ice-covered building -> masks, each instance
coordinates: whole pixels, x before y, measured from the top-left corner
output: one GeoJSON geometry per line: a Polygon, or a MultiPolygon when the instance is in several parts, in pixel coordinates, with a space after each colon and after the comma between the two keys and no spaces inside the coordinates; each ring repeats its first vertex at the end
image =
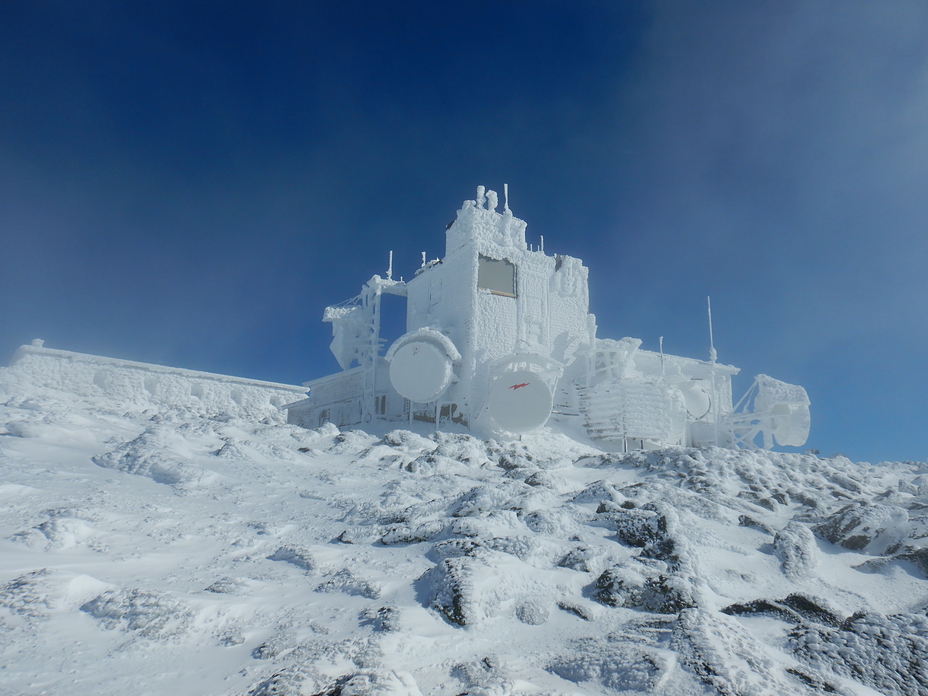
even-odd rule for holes
{"type": "Polygon", "coordinates": [[[42,340],[36,339],[29,345],[23,345],[15,353],[9,366],[0,368],[0,402],[5,393],[35,393],[36,389],[46,389],[73,394],[78,397],[103,398],[126,409],[178,408],[210,414],[224,414],[256,420],[270,416],[279,417],[281,408],[306,394],[305,387],[256,380],[47,348],[42,340]]]}
{"type": "Polygon", "coordinates": [[[665,445],[754,444],[759,435],[763,445],[804,445],[809,429],[809,401],[804,389],[760,374],[741,405],[753,409],[734,411],[730,378],[740,370],[717,362],[713,351],[708,361],[641,350],[639,339],[599,339],[594,315],[589,313],[588,270],[579,259],[553,253],[526,245],[526,223],[512,215],[505,193],[502,212],[498,212],[498,195],[479,186],[476,199],[466,201],[446,231],[445,257],[424,263],[407,282],[374,275],[356,298],[326,308],[322,319],[333,326],[331,349],[343,371],[307,383],[309,397],[288,406],[289,422],[313,428],[330,421],[340,426],[362,425],[375,420],[452,421],[478,431],[503,436],[539,429],[551,419],[582,425],[593,439],[617,448],[644,448],[665,445]],[[386,347],[381,337],[381,307],[385,294],[406,299],[406,333],[386,347]]]}

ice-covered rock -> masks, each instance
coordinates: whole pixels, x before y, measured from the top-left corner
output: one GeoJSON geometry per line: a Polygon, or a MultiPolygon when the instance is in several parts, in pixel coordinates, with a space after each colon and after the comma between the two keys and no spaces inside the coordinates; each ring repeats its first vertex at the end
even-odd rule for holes
{"type": "Polygon", "coordinates": [[[269,560],[286,562],[308,572],[315,570],[316,566],[316,562],[311,552],[307,549],[298,545],[288,544],[277,548],[274,552],[267,557],[269,560]]]}
{"type": "Polygon", "coordinates": [[[20,576],[8,582],[0,588],[0,606],[15,614],[34,619],[42,618],[52,607],[47,589],[43,587],[47,578],[51,573],[46,567],[20,576]]]}
{"type": "Polygon", "coordinates": [[[340,677],[314,696],[422,696],[414,678],[410,673],[404,671],[386,670],[364,670],[340,677]]]}
{"type": "Polygon", "coordinates": [[[904,567],[910,565],[919,573],[924,577],[928,577],[928,548],[923,547],[896,554],[892,556],[882,557],[869,560],[859,565],[855,566],[856,569],[866,572],[873,573],[882,573],[895,566],[900,564],[904,567]]]}
{"type": "Polygon", "coordinates": [[[799,580],[809,577],[814,571],[818,564],[818,549],[814,536],[809,528],[800,522],[792,521],[783,529],[776,533],[773,544],[775,553],[782,565],[783,573],[788,577],[795,580],[799,580]]]}
{"type": "Polygon", "coordinates": [[[450,622],[462,626],[470,625],[484,617],[475,589],[474,576],[478,571],[473,567],[480,562],[468,557],[445,558],[422,578],[429,586],[430,595],[429,606],[436,610],[450,622]]]}
{"type": "Polygon", "coordinates": [[[870,613],[858,613],[847,619],[840,627],[834,628],[812,625],[799,627],[790,634],[790,646],[795,655],[811,666],[846,676],[889,696],[919,696],[928,692],[928,616],[911,614],[887,616],[870,613]]]}
{"type": "Polygon", "coordinates": [[[332,575],[316,587],[316,592],[341,592],[352,595],[356,595],[371,599],[376,599],[380,597],[382,591],[376,585],[362,578],[355,576],[349,569],[342,569],[332,575]]]}
{"type": "Polygon", "coordinates": [[[831,626],[839,626],[843,620],[832,610],[826,607],[826,602],[820,599],[797,593],[780,600],[772,600],[760,599],[747,602],[734,603],[722,609],[722,613],[738,616],[751,616],[760,615],[773,617],[788,622],[800,624],[808,622],[813,622],[831,626]]]}
{"type": "Polygon", "coordinates": [[[187,628],[193,618],[193,611],[182,601],[175,598],[164,592],[138,589],[127,590],[112,589],[81,605],[80,609],[100,621],[106,628],[133,631],[146,638],[160,640],[181,633],[187,628]]]}
{"type": "Polygon", "coordinates": [[[817,534],[828,541],[854,551],[861,551],[873,555],[881,555],[897,552],[909,533],[909,515],[904,508],[873,503],[856,502],[843,507],[813,529],[817,534]]]}
{"type": "Polygon", "coordinates": [[[643,610],[663,614],[675,614],[685,609],[697,606],[697,598],[692,584],[683,577],[671,574],[667,575],[646,570],[646,575],[625,568],[619,567],[604,571],[594,583],[593,596],[599,601],[609,606],[643,610]]]}
{"type": "Polygon", "coordinates": [[[553,661],[548,667],[550,671],[564,679],[582,685],[588,684],[620,693],[657,693],[667,680],[671,665],[666,655],[656,650],[648,650],[632,643],[617,643],[587,639],[572,646],[571,654],[553,661]]]}

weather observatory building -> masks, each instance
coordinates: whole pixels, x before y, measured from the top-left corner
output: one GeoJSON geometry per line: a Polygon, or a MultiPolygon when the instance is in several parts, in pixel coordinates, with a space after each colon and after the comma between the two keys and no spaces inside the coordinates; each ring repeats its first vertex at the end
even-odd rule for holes
{"type": "Polygon", "coordinates": [[[536,250],[525,243],[526,223],[511,214],[506,189],[501,213],[497,194],[478,186],[476,199],[466,200],[446,232],[445,256],[422,264],[413,278],[405,282],[374,275],[353,299],[325,308],[323,320],[332,324],[331,349],[343,371],[305,383],[309,397],[288,406],[288,421],[311,429],[329,422],[341,427],[360,426],[374,421],[454,423],[494,437],[516,436],[555,422],[567,429],[581,428],[594,440],[612,449],[652,448],[670,445],[802,446],[810,426],[809,401],[804,389],[760,374],[737,407],[733,407],[731,379],[740,369],[716,362],[713,350],[708,361],[642,350],[640,340],[598,338],[595,317],[589,313],[588,270],[578,258],[545,252],[543,240],[536,250]],[[384,294],[406,298],[406,332],[387,347],[381,337],[381,307],[384,294]]]}

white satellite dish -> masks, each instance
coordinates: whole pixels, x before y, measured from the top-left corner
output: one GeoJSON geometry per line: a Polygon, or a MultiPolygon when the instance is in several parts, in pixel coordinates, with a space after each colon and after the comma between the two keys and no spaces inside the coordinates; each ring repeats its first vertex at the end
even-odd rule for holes
{"type": "Polygon", "coordinates": [[[754,404],[755,411],[760,417],[765,435],[774,437],[778,444],[788,446],[802,446],[806,442],[810,429],[810,403],[806,390],[801,386],[789,384],[765,375],[757,375],[755,379],[758,389],[754,404]]]}
{"type": "Polygon", "coordinates": [[[728,426],[737,443],[750,447],[755,446],[755,437],[762,435],[764,449],[771,449],[775,440],[778,445],[799,447],[806,443],[810,429],[810,403],[807,393],[803,387],[786,383],[764,375],[757,375],[753,384],[739,404],[749,402],[752,392],[754,396],[753,411],[745,410],[728,414],[728,426]]]}
{"type": "Polygon", "coordinates": [[[782,403],[774,406],[771,412],[771,426],[770,430],[777,443],[782,446],[794,446],[798,447],[804,445],[809,435],[811,419],[809,405],[798,403],[782,403]]]}
{"type": "Polygon", "coordinates": [[[389,372],[391,382],[397,393],[413,402],[420,403],[428,403],[437,400],[446,390],[451,382],[453,374],[453,364],[447,353],[434,343],[426,341],[410,341],[400,346],[392,356],[389,372]]]}
{"type": "Polygon", "coordinates": [[[490,416],[501,429],[513,433],[527,432],[542,427],[547,421],[551,414],[553,406],[553,394],[546,380],[537,373],[524,370],[502,373],[492,385],[488,401],[488,411],[490,416]]]}
{"type": "Polygon", "coordinates": [[[687,411],[693,420],[699,420],[705,417],[711,409],[711,400],[709,395],[704,387],[696,381],[690,381],[680,386],[685,402],[687,411]]]}

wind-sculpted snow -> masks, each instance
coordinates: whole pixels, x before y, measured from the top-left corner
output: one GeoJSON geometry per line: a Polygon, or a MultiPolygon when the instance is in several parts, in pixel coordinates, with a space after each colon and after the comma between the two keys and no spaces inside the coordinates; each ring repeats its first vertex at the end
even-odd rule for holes
{"type": "Polygon", "coordinates": [[[19,393],[0,404],[0,691],[5,693],[305,695],[612,694],[928,694],[928,533],[928,464],[856,464],[844,459],[764,452],[679,449],[613,455],[549,431],[514,442],[483,441],[462,433],[340,431],[331,425],[310,432],[273,418],[260,422],[182,410],[128,409],[47,392],[32,398],[19,393]]]}

